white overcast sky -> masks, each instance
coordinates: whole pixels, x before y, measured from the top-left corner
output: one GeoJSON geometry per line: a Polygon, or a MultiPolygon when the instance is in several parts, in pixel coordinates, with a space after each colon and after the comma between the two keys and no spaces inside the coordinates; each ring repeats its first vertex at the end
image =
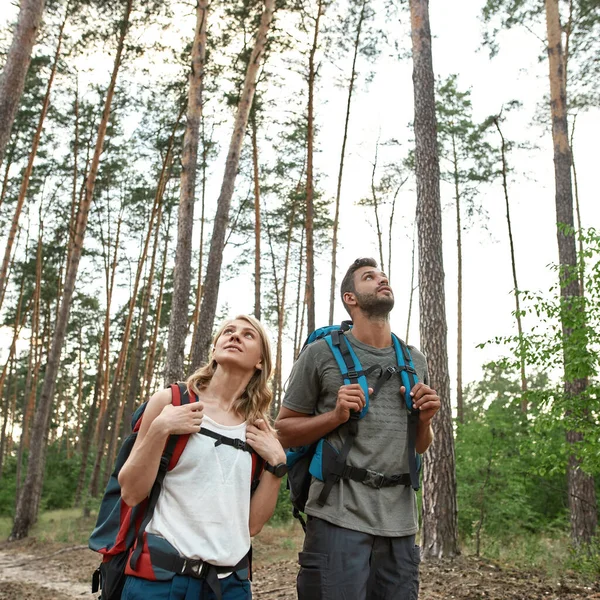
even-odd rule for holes
{"type": "MultiPolygon", "coordinates": [[[[547,265],[557,262],[552,145],[550,132],[531,123],[548,90],[547,62],[538,60],[544,49],[539,39],[523,28],[500,34],[500,54],[492,60],[481,46],[483,27],[479,17],[484,0],[462,0],[458,2],[430,0],[430,15],[433,38],[433,63],[436,76],[444,77],[457,72],[459,89],[471,89],[475,121],[480,121],[491,114],[497,114],[505,103],[518,98],[524,108],[508,117],[504,133],[508,139],[538,145],[539,150],[514,152],[509,159],[516,170],[509,188],[520,289],[548,290],[555,279],[547,265]]],[[[377,139],[397,138],[408,146],[408,124],[413,118],[412,61],[400,61],[383,53],[376,63],[376,78],[367,86],[361,83],[353,103],[343,188],[338,257],[338,281],[348,265],[359,256],[378,256],[372,215],[354,204],[370,193],[371,169],[377,139]]],[[[497,336],[516,332],[511,312],[514,308],[513,288],[503,194],[499,181],[482,189],[480,199],[489,216],[484,230],[477,222],[463,234],[463,297],[464,383],[478,379],[483,363],[499,355],[497,348],[477,349],[475,345],[497,336]]],[[[317,96],[317,123],[319,127],[317,166],[326,196],[334,199],[347,93],[327,83],[328,71],[325,65],[317,96]]],[[[412,183],[398,197],[391,276],[397,303],[392,315],[392,329],[401,336],[405,336],[409,293],[411,239],[416,197],[412,183]]],[[[596,109],[578,116],[574,147],[578,176],[583,227],[600,226],[597,177],[597,141],[600,137],[600,110],[596,109]]],[[[452,190],[442,186],[442,204],[444,208],[444,266],[446,277],[449,367],[452,386],[456,378],[456,244],[452,190]]],[[[249,275],[222,284],[220,298],[233,313],[253,311],[252,281],[249,275]],[[238,291],[248,286],[247,295],[238,291]]],[[[329,256],[317,257],[317,324],[326,324],[328,317],[329,285],[329,256]]],[[[418,299],[415,295],[409,342],[419,346],[418,299]]],[[[217,197],[224,161],[215,163],[212,196],[217,197]]],[[[347,317],[338,299],[335,314],[336,322],[347,317]]],[[[229,131],[223,132],[225,150],[229,131]]],[[[112,58],[104,57],[108,71],[112,58]]],[[[292,348],[283,351],[288,358],[292,348]]]]}

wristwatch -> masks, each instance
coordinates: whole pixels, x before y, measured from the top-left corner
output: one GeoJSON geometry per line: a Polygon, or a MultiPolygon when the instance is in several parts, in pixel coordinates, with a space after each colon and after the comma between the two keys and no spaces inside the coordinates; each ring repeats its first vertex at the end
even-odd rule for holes
{"type": "Polygon", "coordinates": [[[286,463],[280,463],[274,466],[265,461],[264,469],[269,472],[275,475],[276,477],[281,478],[288,472],[288,469],[286,463]]]}

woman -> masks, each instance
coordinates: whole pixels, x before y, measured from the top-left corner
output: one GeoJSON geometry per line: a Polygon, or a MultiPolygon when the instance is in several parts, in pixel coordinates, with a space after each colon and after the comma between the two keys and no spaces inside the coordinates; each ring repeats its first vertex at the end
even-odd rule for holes
{"type": "Polygon", "coordinates": [[[135,444],[119,475],[122,499],[130,506],[135,506],[149,494],[155,479],[166,440],[173,434],[193,434],[208,430],[208,435],[190,435],[184,451],[173,469],[167,473],[153,516],[146,528],[148,555],[157,582],[139,577],[129,566],[122,600],[161,598],[188,600],[192,598],[233,600],[251,598],[247,559],[251,537],[257,534],[273,513],[285,464],[285,454],[267,417],[272,395],[268,383],[273,367],[268,339],[262,325],[253,317],[242,315],[221,325],[215,337],[209,363],[195,372],[186,382],[190,394],[199,401],[173,407],[170,388],[155,393],[148,403],[135,444]],[[265,462],[265,468],[255,493],[251,496],[252,456],[244,450],[243,439],[265,462]],[[219,436],[241,440],[235,444],[215,443],[219,436]]]}

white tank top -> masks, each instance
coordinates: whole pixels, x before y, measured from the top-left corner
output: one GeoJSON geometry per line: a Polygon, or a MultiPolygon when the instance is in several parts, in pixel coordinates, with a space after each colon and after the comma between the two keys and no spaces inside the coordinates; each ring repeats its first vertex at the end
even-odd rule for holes
{"type": "MultiPolygon", "coordinates": [[[[249,517],[252,461],[251,453],[223,444],[215,447],[215,439],[199,434],[192,434],[176,466],[166,474],[160,495],[152,518],[145,531],[165,538],[183,557],[203,560],[218,566],[234,566],[248,553],[250,546],[249,517]]],[[[227,426],[216,423],[209,416],[204,416],[202,427],[232,438],[245,440],[246,424],[227,426]]]]}

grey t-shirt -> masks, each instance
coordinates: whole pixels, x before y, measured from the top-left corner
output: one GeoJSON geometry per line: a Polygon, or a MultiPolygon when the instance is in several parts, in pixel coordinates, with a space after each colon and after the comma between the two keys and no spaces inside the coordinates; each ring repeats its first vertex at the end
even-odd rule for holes
{"type": "MultiPolygon", "coordinates": [[[[333,486],[325,506],[319,506],[316,501],[323,486],[322,482],[313,478],[305,512],[342,527],[374,535],[395,537],[415,534],[418,530],[416,499],[413,489],[403,485],[377,489],[349,479],[342,479],[333,486]]],[[[357,437],[348,455],[347,464],[361,468],[366,468],[389,475],[408,473],[407,409],[400,391],[401,377],[396,374],[387,381],[370,404],[366,416],[359,421],[357,437]]],[[[331,411],[335,408],[338,390],[344,383],[337,363],[326,341],[320,339],[304,349],[293,367],[282,406],[297,412],[316,415],[331,411]]],[[[394,346],[379,349],[363,344],[348,331],[346,336],[365,370],[376,364],[384,369],[397,364],[394,346]]],[[[419,380],[428,384],[427,362],[424,355],[414,347],[409,347],[419,380]]],[[[347,426],[343,425],[329,434],[326,439],[339,451],[347,435],[347,426]]],[[[369,387],[373,388],[379,376],[379,369],[367,376],[369,387]]]]}

